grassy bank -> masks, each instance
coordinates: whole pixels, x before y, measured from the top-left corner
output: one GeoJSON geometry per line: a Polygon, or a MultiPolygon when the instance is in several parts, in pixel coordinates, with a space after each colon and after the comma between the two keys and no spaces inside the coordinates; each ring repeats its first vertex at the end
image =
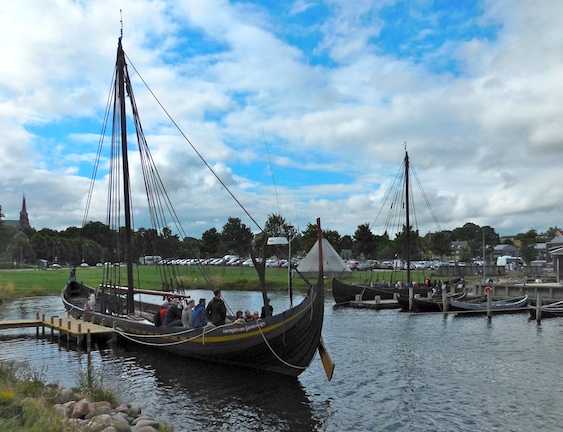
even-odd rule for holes
{"type": "Polygon", "coordinates": [[[32,432],[53,431],[64,430],[64,423],[62,418],[55,413],[52,407],[54,403],[45,392],[45,387],[37,373],[23,366],[12,363],[0,363],[0,406],[0,426],[3,430],[32,432]]]}
{"type": "Polygon", "coordinates": [[[170,424],[157,422],[151,417],[141,412],[141,408],[135,405],[128,405],[120,402],[113,392],[104,385],[102,372],[91,369],[89,373],[79,373],[76,388],[62,388],[55,384],[44,384],[45,380],[41,373],[29,367],[27,363],[9,362],[0,362],[0,427],[3,431],[16,432],[51,432],[68,431],[81,432],[105,430],[135,430],[132,423],[147,421],[154,427],[142,430],[157,430],[161,432],[173,432],[174,428],[170,424]]]}
{"type": "MultiPolygon", "coordinates": [[[[69,277],[70,269],[52,270],[13,270],[0,270],[0,301],[22,297],[49,295],[58,295],[64,287],[69,277]]],[[[212,281],[214,287],[224,290],[261,290],[255,269],[244,267],[219,267],[211,266],[203,268],[207,277],[212,281]]],[[[178,271],[179,277],[186,290],[195,289],[209,289],[209,286],[199,267],[179,266],[178,271]]],[[[156,266],[136,266],[134,270],[135,276],[139,278],[140,288],[155,289],[160,285],[160,272],[156,266]]],[[[288,279],[287,269],[268,268],[266,274],[267,290],[274,291],[287,289],[288,279]]],[[[75,273],[78,280],[90,286],[96,286],[102,281],[103,268],[89,267],[91,268],[78,268],[75,273]]],[[[309,289],[307,285],[301,278],[297,277],[293,279],[293,286],[296,291],[309,289]]]]}
{"type": "MultiPolygon", "coordinates": [[[[69,269],[49,270],[0,270],[0,301],[23,297],[47,295],[59,295],[69,277],[69,269]]],[[[214,287],[224,290],[244,290],[259,291],[260,287],[255,269],[246,267],[226,267],[208,266],[202,268],[207,278],[211,280],[214,287]]],[[[199,268],[188,266],[178,266],[179,277],[186,291],[197,289],[210,289],[199,268]]],[[[406,276],[398,272],[391,273],[384,272],[354,271],[346,279],[352,283],[379,282],[383,276],[388,281],[405,280],[406,276]]],[[[139,281],[141,288],[154,289],[160,285],[160,273],[157,266],[135,266],[134,272],[139,281]]],[[[266,268],[267,291],[282,291],[287,290],[288,282],[288,274],[287,269],[279,268],[266,268]]],[[[102,280],[103,268],[77,268],[76,275],[78,280],[90,286],[97,286],[102,280]]],[[[306,291],[309,285],[296,274],[292,280],[294,291],[306,291]]],[[[432,275],[428,273],[413,271],[412,276],[414,281],[422,281],[427,277],[432,275]]],[[[327,290],[331,284],[327,282],[327,290]]]]}

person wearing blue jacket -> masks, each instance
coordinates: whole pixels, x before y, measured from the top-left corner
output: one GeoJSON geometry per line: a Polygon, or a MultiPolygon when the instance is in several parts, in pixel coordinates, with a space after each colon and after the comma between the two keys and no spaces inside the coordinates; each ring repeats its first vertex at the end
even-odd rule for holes
{"type": "Polygon", "coordinates": [[[190,327],[194,328],[198,327],[202,327],[207,324],[207,320],[205,311],[206,307],[206,299],[201,298],[198,305],[194,309],[192,318],[190,323],[190,327]]]}

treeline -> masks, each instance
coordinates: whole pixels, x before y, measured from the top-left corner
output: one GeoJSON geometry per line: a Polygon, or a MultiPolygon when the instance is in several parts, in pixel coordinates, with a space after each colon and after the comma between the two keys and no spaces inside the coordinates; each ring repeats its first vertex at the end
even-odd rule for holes
{"type": "MultiPolygon", "coordinates": [[[[160,231],[148,228],[140,228],[133,233],[132,240],[133,259],[147,255],[158,255],[168,258],[197,258],[220,257],[227,254],[235,254],[242,257],[249,256],[251,243],[257,255],[286,257],[288,253],[288,247],[265,246],[269,236],[283,236],[291,238],[292,256],[304,255],[317,240],[316,225],[309,223],[303,231],[297,231],[280,215],[273,214],[268,216],[263,233],[257,236],[238,218],[230,217],[220,232],[214,228],[205,231],[200,239],[191,237],[181,238],[166,227],[160,231]]],[[[0,218],[0,262],[35,265],[39,259],[73,265],[78,265],[83,262],[93,265],[99,262],[115,262],[123,260],[125,244],[124,228],[117,231],[100,222],[89,222],[82,227],[70,227],[62,231],[45,228],[40,230],[29,228],[22,229],[4,226],[0,218]]],[[[420,260],[436,258],[447,259],[452,253],[451,242],[467,242],[462,250],[455,255],[462,261],[470,261],[476,257],[483,257],[483,243],[488,254],[500,241],[500,237],[491,226],[481,227],[472,223],[466,223],[463,227],[420,236],[418,231],[410,229],[410,260],[420,260]]],[[[344,258],[369,259],[383,259],[404,258],[406,254],[406,230],[404,225],[401,232],[376,235],[371,232],[368,223],[358,226],[353,236],[347,235],[342,236],[336,231],[328,229],[323,231],[324,236],[344,258]]],[[[559,229],[555,227],[540,234],[533,230],[514,237],[522,243],[521,255],[526,262],[534,259],[534,245],[543,238],[550,239],[559,229]]]]}

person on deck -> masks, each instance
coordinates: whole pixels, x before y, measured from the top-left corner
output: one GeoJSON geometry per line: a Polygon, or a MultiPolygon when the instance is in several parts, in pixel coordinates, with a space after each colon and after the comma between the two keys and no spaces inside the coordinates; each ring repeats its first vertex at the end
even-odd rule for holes
{"type": "Polygon", "coordinates": [[[245,313],[245,319],[247,322],[250,321],[254,320],[254,318],[250,311],[251,310],[246,310],[245,313]]]}
{"type": "Polygon", "coordinates": [[[261,318],[265,318],[273,315],[273,306],[270,305],[270,298],[267,298],[267,305],[262,307],[260,316],[261,318]],[[268,308],[269,312],[266,316],[266,307],[268,308]]]}
{"type": "Polygon", "coordinates": [[[236,320],[235,318],[232,322],[232,324],[242,324],[246,323],[246,322],[243,316],[243,312],[239,310],[239,311],[236,312],[236,320]]]}
{"type": "Polygon", "coordinates": [[[85,305],[84,308],[84,310],[95,310],[96,301],[95,294],[93,293],[91,293],[88,300],[85,305]]]}
{"type": "Polygon", "coordinates": [[[226,307],[224,302],[221,298],[221,290],[217,289],[214,292],[215,297],[211,300],[206,309],[206,313],[208,321],[212,323],[213,325],[218,326],[224,325],[226,322],[226,307]]]}
{"type": "Polygon", "coordinates": [[[206,325],[207,321],[205,310],[206,308],[206,299],[202,298],[199,301],[199,305],[195,307],[190,325],[191,328],[202,327],[206,325]]]}
{"type": "Polygon", "coordinates": [[[179,298],[174,298],[171,303],[168,307],[165,313],[164,320],[164,325],[171,327],[182,326],[181,315],[181,311],[179,307],[178,308],[179,302],[179,298]]]}
{"type": "Polygon", "coordinates": [[[164,321],[164,317],[167,309],[169,305],[169,301],[164,301],[161,306],[159,311],[155,315],[154,319],[155,323],[155,326],[162,326],[164,321]]]}
{"type": "Polygon", "coordinates": [[[194,312],[195,300],[191,299],[187,302],[187,306],[182,310],[182,315],[181,319],[183,327],[188,328],[190,325],[191,320],[194,312]]]}

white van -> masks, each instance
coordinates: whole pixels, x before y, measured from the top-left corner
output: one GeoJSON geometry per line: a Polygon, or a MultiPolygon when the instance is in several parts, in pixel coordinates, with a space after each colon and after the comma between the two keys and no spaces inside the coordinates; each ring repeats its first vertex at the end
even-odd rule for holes
{"type": "Polygon", "coordinates": [[[511,267],[519,266],[523,264],[523,261],[521,257],[516,257],[508,256],[504,255],[506,256],[501,256],[497,258],[497,265],[498,267],[502,266],[506,267],[507,266],[513,266],[511,267]]]}

